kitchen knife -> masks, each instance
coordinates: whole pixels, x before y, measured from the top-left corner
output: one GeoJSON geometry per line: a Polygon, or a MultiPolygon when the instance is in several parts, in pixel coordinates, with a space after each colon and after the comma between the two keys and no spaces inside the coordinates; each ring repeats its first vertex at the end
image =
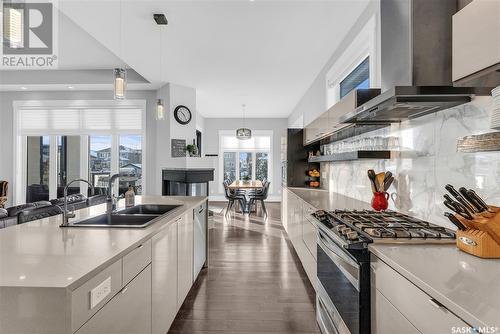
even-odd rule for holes
{"type": "Polygon", "coordinates": [[[459,190],[460,193],[468,202],[474,209],[475,212],[479,213],[485,211],[485,210],[481,204],[473,197],[475,196],[471,196],[468,191],[465,187],[460,187],[459,190]]]}
{"type": "Polygon", "coordinates": [[[466,230],[466,228],[452,213],[446,212],[444,214],[458,229],[462,230],[466,230]]]}
{"type": "Polygon", "coordinates": [[[469,220],[473,220],[473,213],[468,210],[464,205],[460,203],[455,201],[451,201],[447,199],[447,200],[442,203],[451,210],[458,214],[464,218],[469,220]]]}
{"type": "Polygon", "coordinates": [[[489,207],[487,203],[473,190],[471,189],[467,191],[467,192],[471,198],[475,198],[474,199],[477,203],[479,205],[485,210],[492,212],[489,207]]]}
{"type": "Polygon", "coordinates": [[[470,212],[475,212],[474,208],[464,199],[460,193],[456,191],[456,190],[452,185],[448,184],[445,187],[446,190],[460,203],[464,206],[468,208],[470,212]]]}

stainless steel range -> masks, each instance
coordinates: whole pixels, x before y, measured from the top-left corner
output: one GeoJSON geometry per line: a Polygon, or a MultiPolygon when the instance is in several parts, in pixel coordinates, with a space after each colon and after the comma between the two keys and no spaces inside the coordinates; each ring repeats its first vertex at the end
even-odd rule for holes
{"type": "Polygon", "coordinates": [[[368,249],[369,243],[455,243],[455,233],[451,230],[393,211],[378,212],[369,210],[358,211],[340,210],[326,212],[321,210],[313,213],[312,217],[318,221],[317,260],[318,291],[317,296],[317,320],[323,334],[337,333],[362,334],[370,333],[370,259],[368,249]]]}

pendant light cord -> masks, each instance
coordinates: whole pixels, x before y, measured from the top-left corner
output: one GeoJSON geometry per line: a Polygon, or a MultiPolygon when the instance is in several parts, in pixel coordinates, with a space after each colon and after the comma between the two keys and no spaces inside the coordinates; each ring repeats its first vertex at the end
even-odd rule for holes
{"type": "Polygon", "coordinates": [[[120,33],[119,40],[119,48],[120,56],[123,62],[123,60],[122,37],[122,0],[120,0],[119,5],[119,16],[120,14],[119,21],[119,35],[120,33]]]}

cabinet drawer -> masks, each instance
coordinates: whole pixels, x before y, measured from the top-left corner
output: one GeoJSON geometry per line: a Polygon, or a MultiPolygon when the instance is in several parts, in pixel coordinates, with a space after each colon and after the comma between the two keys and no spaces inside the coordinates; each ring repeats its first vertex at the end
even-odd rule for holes
{"type": "Polygon", "coordinates": [[[140,334],[151,333],[151,266],[148,266],[127,285],[95,315],[76,332],[76,334],[140,334]]]}
{"type": "Polygon", "coordinates": [[[419,334],[420,332],[396,309],[379,291],[372,287],[371,292],[371,303],[372,307],[371,316],[371,334],[399,334],[403,333],[408,334],[419,334]]]}
{"type": "Polygon", "coordinates": [[[405,317],[422,333],[448,333],[452,327],[464,327],[469,326],[445,307],[417,287],[386,264],[375,256],[372,256],[371,269],[371,282],[390,302],[405,317]]]}
{"type": "Polygon", "coordinates": [[[147,240],[140,245],[129,253],[123,257],[123,285],[127,284],[141,271],[151,262],[151,240],[147,240]]]}
{"type": "Polygon", "coordinates": [[[302,231],[303,235],[303,241],[305,244],[309,252],[310,252],[316,262],[317,252],[317,228],[316,224],[311,220],[313,219],[309,217],[305,217],[303,221],[302,231]]]}
{"type": "Polygon", "coordinates": [[[122,288],[122,258],[108,267],[76,289],[71,294],[71,318],[72,332],[74,332],[80,327],[122,288]],[[94,290],[94,295],[97,293],[95,289],[101,286],[101,300],[93,306],[92,303],[92,290],[94,290]]]}

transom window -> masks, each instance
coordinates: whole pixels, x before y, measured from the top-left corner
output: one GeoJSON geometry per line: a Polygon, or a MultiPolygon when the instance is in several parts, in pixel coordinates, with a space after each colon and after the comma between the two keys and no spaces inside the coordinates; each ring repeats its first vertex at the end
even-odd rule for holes
{"type": "Polygon", "coordinates": [[[355,89],[366,89],[370,87],[369,68],[369,57],[368,57],[360,63],[351,73],[347,75],[347,77],[340,82],[340,97],[342,98],[350,92],[355,89]]]}

